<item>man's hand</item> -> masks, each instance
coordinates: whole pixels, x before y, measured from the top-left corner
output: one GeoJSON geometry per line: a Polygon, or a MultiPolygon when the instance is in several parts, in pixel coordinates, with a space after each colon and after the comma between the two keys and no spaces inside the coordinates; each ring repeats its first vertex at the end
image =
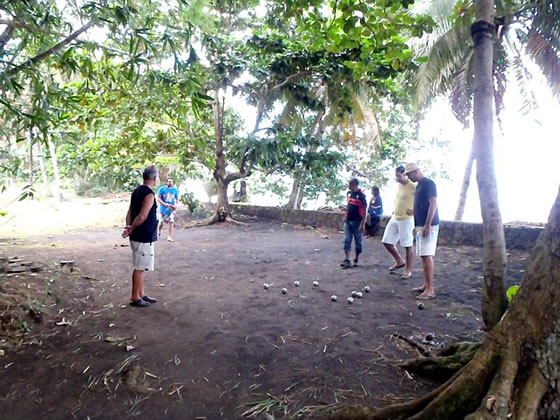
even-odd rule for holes
{"type": "Polygon", "coordinates": [[[361,232],[365,232],[366,231],[365,224],[361,224],[360,227],[359,231],[361,232]]]}
{"type": "Polygon", "coordinates": [[[170,206],[171,210],[175,211],[177,207],[176,205],[170,205],[169,208],[170,206]]]}
{"type": "Polygon", "coordinates": [[[130,226],[126,226],[123,230],[122,235],[121,233],[122,238],[126,238],[130,235],[131,231],[130,226]]]}
{"type": "Polygon", "coordinates": [[[412,209],[408,209],[407,208],[406,213],[408,216],[413,216],[414,213],[412,209]]]}
{"type": "Polygon", "coordinates": [[[425,225],[422,229],[422,235],[424,238],[428,237],[431,231],[431,226],[429,225],[425,225]]]}

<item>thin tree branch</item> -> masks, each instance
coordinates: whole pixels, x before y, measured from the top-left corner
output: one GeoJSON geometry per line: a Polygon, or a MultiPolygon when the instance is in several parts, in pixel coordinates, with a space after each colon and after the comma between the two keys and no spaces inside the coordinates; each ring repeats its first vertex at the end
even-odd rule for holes
{"type": "Polygon", "coordinates": [[[37,32],[41,32],[47,34],[62,37],[66,36],[62,33],[43,28],[39,26],[35,26],[27,24],[18,20],[14,20],[0,19],[0,25],[6,25],[13,29],[18,28],[25,29],[28,31],[33,33],[37,32]]]}
{"type": "Polygon", "coordinates": [[[92,20],[82,27],[71,34],[66,38],[52,47],[36,56],[29,59],[23,63],[22,63],[20,67],[16,69],[10,70],[7,73],[11,76],[15,75],[24,69],[30,68],[39,62],[43,60],[49,56],[55,53],[70,43],[75,39],[94,25],[94,21],[92,20]]]}
{"type": "Polygon", "coordinates": [[[0,36],[0,53],[4,51],[4,48],[7,42],[9,41],[14,30],[15,29],[11,26],[7,26],[4,30],[0,36]]]}
{"type": "Polygon", "coordinates": [[[302,72],[296,73],[286,77],[283,82],[271,88],[268,93],[271,93],[278,90],[282,88],[292,81],[293,80],[300,77],[306,76],[311,74],[311,72],[309,71],[304,71],[306,72],[302,72]]]}

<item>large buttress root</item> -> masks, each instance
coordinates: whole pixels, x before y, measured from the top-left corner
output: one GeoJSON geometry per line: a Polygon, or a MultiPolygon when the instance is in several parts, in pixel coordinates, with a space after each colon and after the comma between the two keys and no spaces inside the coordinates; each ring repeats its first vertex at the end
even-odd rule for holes
{"type": "Polygon", "coordinates": [[[422,357],[404,361],[397,365],[408,371],[438,382],[446,381],[470,361],[471,361],[480,346],[480,343],[457,343],[442,350],[436,356],[422,357]]]}

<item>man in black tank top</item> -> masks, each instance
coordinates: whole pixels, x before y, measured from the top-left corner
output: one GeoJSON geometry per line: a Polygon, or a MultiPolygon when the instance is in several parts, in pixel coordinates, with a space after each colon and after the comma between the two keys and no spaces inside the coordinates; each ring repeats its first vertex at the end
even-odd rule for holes
{"type": "Polygon", "coordinates": [[[157,207],[154,193],[152,189],[155,185],[158,173],[157,169],[154,165],[146,167],[143,173],[143,184],[139,186],[133,191],[129,208],[126,218],[126,226],[123,231],[122,236],[124,238],[129,237],[132,254],[133,269],[132,280],[132,292],[130,305],[138,307],[146,307],[158,301],[146,295],[144,291],[144,280],[146,271],[153,271],[154,267],[154,243],[157,239],[157,218],[156,213],[157,207]]]}

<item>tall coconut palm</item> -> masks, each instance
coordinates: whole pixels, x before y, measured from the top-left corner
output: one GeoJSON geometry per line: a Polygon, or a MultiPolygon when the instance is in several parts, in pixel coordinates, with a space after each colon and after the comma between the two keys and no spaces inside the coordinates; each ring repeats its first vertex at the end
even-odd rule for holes
{"type": "MultiPolygon", "coordinates": [[[[526,64],[529,57],[537,64],[548,83],[554,97],[560,100],[560,2],[556,0],[514,1],[497,0],[494,21],[496,29],[493,46],[493,71],[494,109],[498,120],[503,107],[503,97],[509,83],[505,73],[509,71],[515,76],[513,82],[523,98],[522,111],[528,111],[537,107],[536,100],[529,87],[530,72],[526,64]]],[[[471,119],[474,89],[473,46],[470,31],[470,26],[474,20],[475,3],[471,1],[455,0],[440,0],[420,3],[417,11],[426,12],[433,16],[437,26],[433,33],[425,37],[419,44],[417,51],[423,58],[418,70],[409,74],[414,100],[420,110],[429,106],[434,97],[441,95],[449,96],[452,110],[457,119],[467,127],[471,119]]],[[[462,220],[475,155],[471,152],[466,166],[455,219],[462,220]]]]}
{"type": "Polygon", "coordinates": [[[507,305],[504,293],[504,283],[506,272],[505,242],[502,222],[497,200],[497,186],[495,180],[493,150],[493,115],[499,116],[503,106],[503,97],[508,81],[504,74],[509,68],[514,72],[518,89],[524,96],[524,108],[534,107],[534,98],[527,89],[528,71],[524,64],[523,53],[537,63],[556,97],[560,99],[560,2],[556,0],[537,0],[530,2],[497,0],[495,4],[489,0],[478,0],[474,2],[449,0],[438,1],[431,4],[431,14],[439,24],[439,30],[429,37],[421,53],[425,57],[414,77],[414,96],[419,107],[427,106],[436,94],[449,94],[453,112],[460,121],[467,125],[474,105],[475,130],[472,148],[464,178],[456,219],[461,219],[474,160],[477,164],[477,179],[483,222],[485,255],[482,312],[487,328],[492,328],[500,319],[507,305]],[[493,23],[491,36],[476,36],[476,27],[469,28],[474,20],[493,23]]]}

